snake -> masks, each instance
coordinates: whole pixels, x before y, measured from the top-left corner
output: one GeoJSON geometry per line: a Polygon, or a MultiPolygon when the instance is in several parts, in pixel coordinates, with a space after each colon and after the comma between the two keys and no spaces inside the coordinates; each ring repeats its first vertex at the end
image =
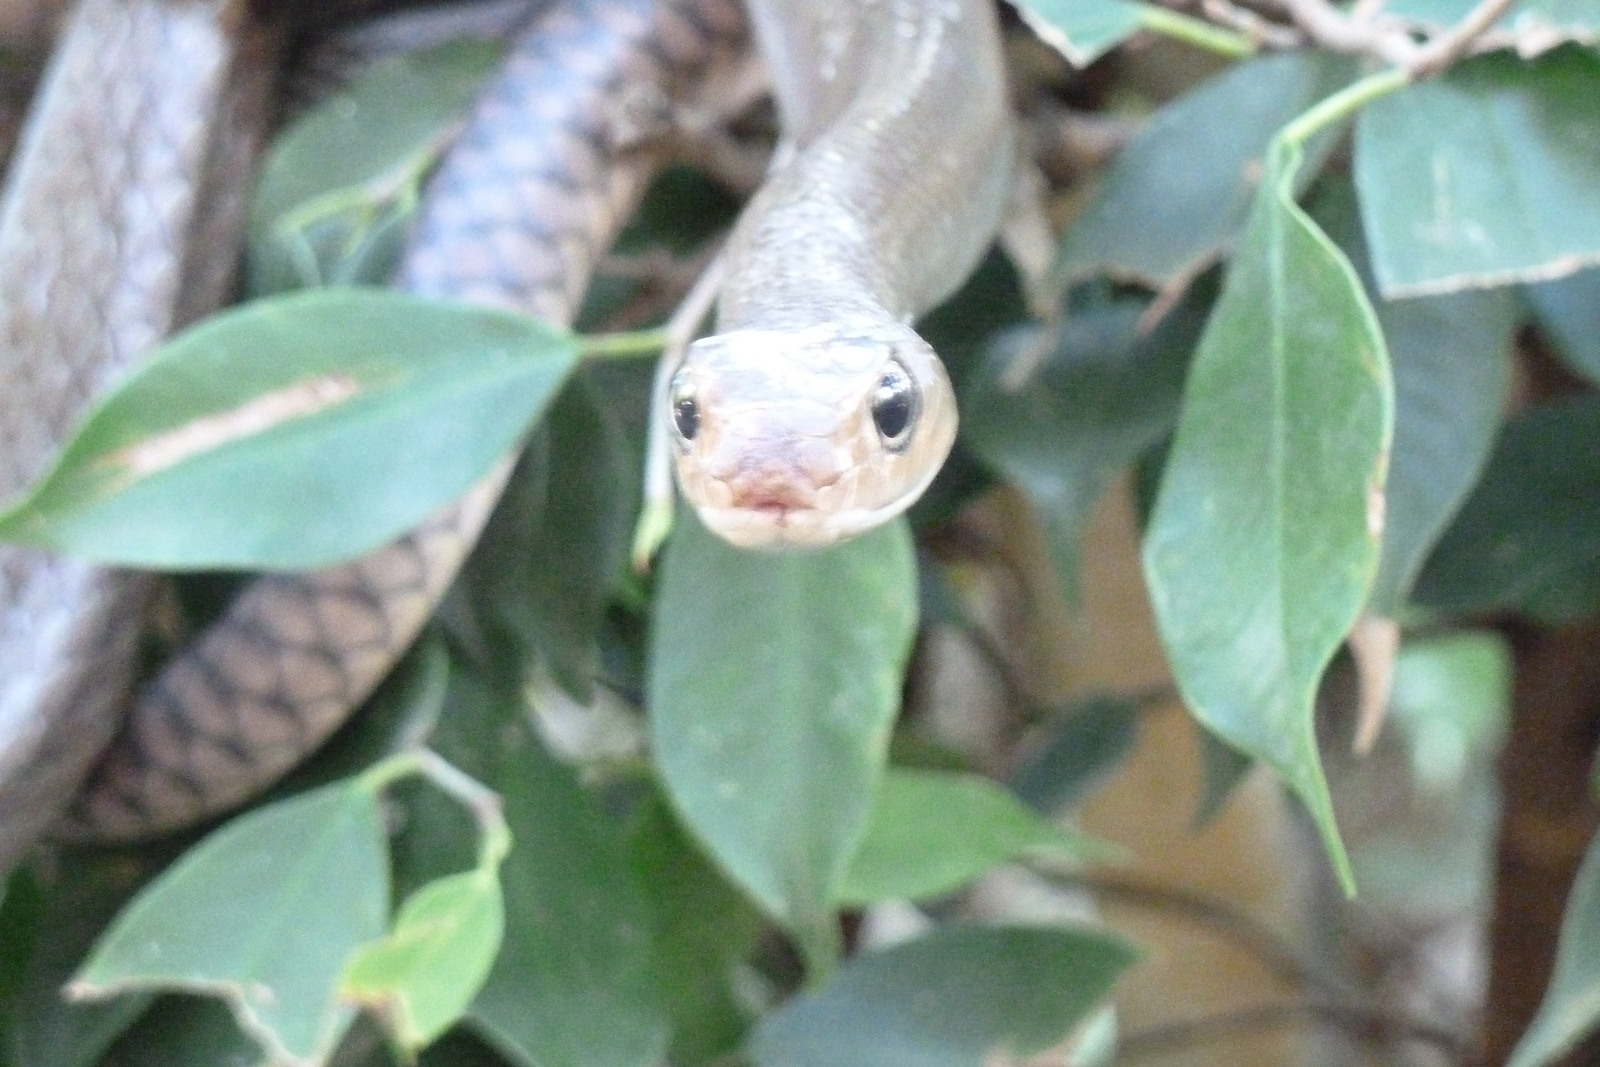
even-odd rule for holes
{"type": "Polygon", "coordinates": [[[771,74],[783,138],[774,166],[728,238],[715,334],[691,344],[662,397],[680,489],[709,529],[738,547],[821,546],[856,536],[906,510],[930,484],[953,444],[958,422],[952,385],[936,354],[910,324],[960,286],[994,239],[1016,184],[1016,143],[993,4],[988,0],[753,0],[749,5],[756,40],[771,74]]]}
{"type": "MultiPolygon", "coordinates": [[[[665,399],[683,492],[715,530],[742,544],[815,544],[851,536],[903,510],[932,479],[956,432],[950,381],[909,322],[958,286],[992,238],[1006,197],[1014,147],[991,0],[750,0],[747,14],[774,83],[783,139],[776,163],[729,238],[716,335],[690,347],[665,399]]],[[[0,872],[46,829],[59,837],[133,841],[183,828],[244,803],[317,748],[374,689],[432,614],[494,507],[515,458],[508,455],[472,491],[393,544],[342,566],[262,577],[130,697],[141,612],[153,579],[22,549],[0,548],[0,872]]],[[[0,498],[20,491],[41,469],[84,406],[171,332],[222,304],[230,283],[244,186],[264,129],[279,35],[256,19],[245,0],[80,0],[43,86],[10,175],[0,220],[0,498]]],[[[639,136],[640,112],[712,97],[743,49],[747,15],[734,0],[554,0],[525,29],[431,179],[396,284],[413,292],[511,308],[569,326],[596,265],[670,152],[665,138],[639,136]]]]}

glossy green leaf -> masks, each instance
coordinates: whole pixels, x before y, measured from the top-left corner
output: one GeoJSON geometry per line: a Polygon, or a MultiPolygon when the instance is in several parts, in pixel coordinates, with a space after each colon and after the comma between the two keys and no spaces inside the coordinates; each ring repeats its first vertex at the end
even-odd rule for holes
{"type": "MultiPolygon", "coordinates": [[[[1495,25],[1496,30],[1515,35],[1517,51],[1525,57],[1539,53],[1564,42],[1595,43],[1600,32],[1600,0],[1519,0],[1495,25]]],[[[1469,14],[1474,6],[1474,0],[1394,0],[1385,7],[1385,13],[1430,24],[1441,28],[1453,25],[1469,14]]]]}
{"type": "Polygon", "coordinates": [[[652,795],[640,802],[629,837],[634,869],[653,907],[657,979],[674,1025],[670,1061],[675,1064],[700,1064],[731,1052],[742,1040],[751,1015],[736,998],[735,981],[739,965],[752,954],[765,924],[760,914],[720,873],[678,823],[664,797],[652,795]]]}
{"type": "Polygon", "coordinates": [[[577,362],[569,337],[522,315],[376,290],[341,290],[296,294],[250,304],[178,335],[121,385],[82,425],[51,474],[0,519],[0,536],[121,565],[180,568],[285,568],[318,566],[360,554],[397,536],[466,489],[513,447],[554,396],[577,362]]]}
{"type": "Polygon", "coordinates": [[[347,781],[251,812],[210,835],[134,899],[103,936],[69,987],[72,996],[96,999],[149,989],[207,993],[225,1000],[239,1023],[264,1049],[287,1065],[320,1065],[349,1024],[353,1013],[335,1000],[338,978],[352,950],[382,933],[388,909],[388,881],[382,821],[375,793],[358,781],[347,781]]]}
{"type": "Polygon", "coordinates": [[[1546,336],[1552,341],[1565,364],[1593,384],[1600,384],[1600,270],[1585,270],[1560,280],[1527,286],[1526,292],[1529,303],[1546,336]]]}
{"type": "Polygon", "coordinates": [[[1111,846],[1051,824],[994,781],[974,774],[890,768],[880,784],[864,837],[851,860],[838,894],[842,904],[863,906],[886,901],[927,899],[952,891],[1000,863],[1026,856],[1042,856],[1077,861],[1111,856],[1111,846]]]}
{"type": "Polygon", "coordinates": [[[1015,6],[1029,26],[1039,37],[1058,51],[1076,67],[1086,66],[1141,28],[1145,5],[1127,0],[1022,0],[1015,6]]]}
{"type": "Polygon", "coordinates": [[[748,1046],[756,1067],[982,1067],[1006,1056],[1025,1057],[1060,1042],[1107,995],[1118,974],[1136,958],[1132,948],[1114,936],[1085,929],[957,926],[938,929],[921,939],[852,959],[822,991],[795,999],[761,1021],[748,1046]]]}
{"type": "Polygon", "coordinates": [[[1306,804],[1348,889],[1350,873],[1334,821],[1313,727],[1313,701],[1322,672],[1360,613],[1376,570],[1393,399],[1385,348],[1375,317],[1349,262],[1294,202],[1291,181],[1299,160],[1293,144],[1281,141],[1270,155],[1262,191],[1191,370],[1182,413],[1144,545],[1145,569],[1159,626],[1183,698],[1203,724],[1242,751],[1271,765],[1306,804]]]}
{"type": "Polygon", "coordinates": [[[1575,878],[1564,913],[1552,977],[1538,1012],[1511,1055],[1507,1067],[1536,1067],[1557,1062],[1589,1034],[1600,1028],[1600,839],[1591,842],[1575,878]]]}
{"type": "Polygon", "coordinates": [[[1042,519],[1058,577],[1069,600],[1076,600],[1082,540],[1094,507],[1105,490],[1143,451],[1172,432],[1189,358],[1205,320],[1205,299],[1186,300],[1149,333],[1138,324],[1147,302],[1123,299],[1065,319],[1052,350],[1026,382],[1013,384],[1007,376],[1020,353],[1043,341],[1035,330],[1004,334],[962,390],[963,434],[976,453],[1024,491],[1042,519]]]}
{"type": "Polygon", "coordinates": [[[1375,102],[1361,113],[1356,132],[1355,174],[1375,276],[1385,296],[1411,296],[1559,277],[1600,259],[1600,112],[1592,105],[1600,91],[1600,55],[1569,46],[1531,63],[1496,54],[1462,63],[1445,74],[1375,102]]]}
{"type": "Polygon", "coordinates": [[[1118,694],[1103,694],[1089,697],[1064,710],[1051,725],[1045,738],[1027,751],[1009,777],[1010,789],[1027,804],[1046,814],[1062,811],[1076,804],[1119,767],[1137,741],[1138,727],[1146,706],[1144,701],[1118,694]]]}
{"type": "Polygon", "coordinates": [[[1508,423],[1501,433],[1481,480],[1428,561],[1416,587],[1416,598],[1424,604],[1459,613],[1513,608],[1552,621],[1587,616],[1600,609],[1600,398],[1581,396],[1529,411],[1508,423]]]}
{"type": "Polygon", "coordinates": [[[1353,262],[1371,296],[1389,352],[1395,388],[1395,424],[1386,494],[1382,555],[1367,611],[1391,618],[1401,613],[1427,556],[1480,477],[1498,430],[1509,382],[1511,347],[1521,311],[1512,291],[1502,288],[1390,301],[1373,298],[1370,265],[1357,216],[1353,187],[1340,180],[1321,189],[1311,213],[1353,262]]]}
{"type": "Polygon", "coordinates": [[[824,550],[766,553],[737,550],[716,539],[687,510],[680,515],[662,563],[648,685],[653,747],[659,771],[678,812],[730,876],[797,940],[811,963],[824,966],[837,946],[834,908],[847,864],[864,832],[882,768],[916,618],[916,572],[906,524],[897,521],[844,544],[824,550]]]}
{"type": "MultiPolygon", "coordinates": [[[[1346,58],[1320,52],[1299,52],[1241,63],[1162,108],[1124,149],[1098,185],[1093,198],[1063,235],[1053,273],[1062,287],[1078,279],[1102,274],[1164,290],[1187,283],[1227,251],[1248,219],[1271,136],[1288,121],[1349,80],[1354,68],[1346,58]]],[[[1329,139],[1321,139],[1308,168],[1294,180],[1303,184],[1313,177],[1329,139]]]]}
{"type": "MultiPolygon", "coordinates": [[[[669,1038],[653,975],[649,905],[630,871],[623,829],[599,810],[570,769],[548,756],[530,729],[525,706],[506,678],[491,684],[474,665],[459,662],[453,671],[451,693],[433,747],[450,762],[499,794],[515,844],[500,869],[506,918],[501,950],[467,1017],[470,1026],[519,1067],[659,1067],[669,1038]]],[[[462,822],[458,806],[429,792],[414,804],[408,834],[437,854],[440,821],[450,828],[462,822]]]]}
{"type": "Polygon", "coordinates": [[[596,634],[628,549],[628,521],[639,495],[636,477],[623,457],[619,430],[592,384],[581,378],[571,383],[557,398],[525,454],[465,573],[474,603],[492,624],[504,628],[537,657],[566,691],[582,702],[590,698],[599,661],[596,634]]]}
{"type": "Polygon", "coordinates": [[[499,948],[504,925],[504,909],[499,880],[494,872],[478,869],[430,882],[406,899],[390,931],[382,939],[361,947],[349,962],[341,982],[340,995],[375,1012],[402,1048],[415,1052],[439,1036],[462,1016],[485,981],[499,948]]]}
{"type": "Polygon", "coordinates": [[[380,61],[301,116],[275,138],[262,163],[250,208],[247,287],[255,297],[292,288],[383,282],[394,270],[403,244],[404,224],[414,211],[423,177],[446,143],[459,116],[478,92],[502,51],[499,46],[479,41],[463,41],[380,61]]]}

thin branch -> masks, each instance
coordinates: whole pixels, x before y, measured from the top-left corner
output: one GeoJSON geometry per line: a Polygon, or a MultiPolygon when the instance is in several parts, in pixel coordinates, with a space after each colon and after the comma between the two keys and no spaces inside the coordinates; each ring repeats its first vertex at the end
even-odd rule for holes
{"type": "Polygon", "coordinates": [[[1281,0],[1289,16],[1315,43],[1334,51],[1357,55],[1374,56],[1396,66],[1408,69],[1417,52],[1417,47],[1406,34],[1383,30],[1370,23],[1353,21],[1325,0],[1281,0]]]}
{"type": "Polygon", "coordinates": [[[1436,75],[1467,54],[1478,38],[1492,27],[1509,10],[1516,0],[1480,0],[1473,10],[1452,28],[1437,35],[1421,47],[1409,67],[1413,80],[1421,80],[1436,75]]]}
{"type": "Polygon", "coordinates": [[[1230,0],[1202,0],[1201,10],[1208,19],[1218,24],[1235,30],[1260,46],[1277,50],[1287,50],[1302,47],[1306,42],[1305,35],[1300,31],[1265,18],[1254,11],[1240,6],[1230,0]]]}

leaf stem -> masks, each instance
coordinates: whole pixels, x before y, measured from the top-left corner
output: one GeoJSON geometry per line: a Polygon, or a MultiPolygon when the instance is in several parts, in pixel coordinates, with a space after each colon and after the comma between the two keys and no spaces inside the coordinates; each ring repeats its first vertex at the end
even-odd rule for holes
{"type": "Polygon", "coordinates": [[[580,358],[587,360],[629,359],[654,356],[669,342],[668,332],[664,327],[644,330],[581,336],[577,339],[580,358]]]}
{"type": "Polygon", "coordinates": [[[1142,28],[1175,39],[1229,58],[1245,58],[1256,54],[1259,50],[1256,42],[1245,35],[1175,11],[1151,5],[1142,8],[1139,23],[1142,28]]]}
{"type": "Polygon", "coordinates": [[[1412,80],[1409,71],[1399,68],[1390,68],[1367,76],[1325,98],[1283,127],[1278,136],[1279,141],[1300,148],[1313,136],[1326,127],[1338,123],[1373,101],[1405,87],[1412,80]]]}
{"type": "Polygon", "coordinates": [[[375,763],[359,776],[360,785],[376,793],[404,777],[419,775],[467,808],[478,826],[480,834],[479,869],[493,871],[509,851],[513,839],[502,814],[502,804],[498,794],[455,767],[429,748],[416,748],[397,753],[375,763]]]}

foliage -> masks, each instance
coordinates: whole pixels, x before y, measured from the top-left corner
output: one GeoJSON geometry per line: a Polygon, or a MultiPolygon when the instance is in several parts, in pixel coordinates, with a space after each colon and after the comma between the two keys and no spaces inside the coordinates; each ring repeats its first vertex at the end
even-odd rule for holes
{"type": "MultiPolygon", "coordinates": [[[[282,134],[254,199],[249,302],[175,337],[89,419],[47,479],[0,517],[0,536],[135,566],[294,568],[345,558],[384,541],[463,490],[516,441],[526,446],[506,498],[445,610],[367,710],[283,790],[174,857],[172,847],[66,858],[17,871],[0,907],[0,1064],[85,1067],[117,1042],[172,1065],[226,1062],[586,1065],[990,1064],[1064,1042],[1091,1014],[1138,952],[1100,928],[946,923],[890,948],[851,944],[842,915],[910,900],[946,902],[998,864],[1016,861],[1059,874],[1117,854],[1060,821],[1125,753],[1149,695],[1117,694],[1053,715],[1010,786],[896,744],[903,683],[919,621],[965,622],[949,576],[917,540],[998,481],[1031,501],[1057,573],[1048,595],[1072,599],[1089,511],[1136,464],[1149,493],[1144,567],[1178,690],[1210,737],[1214,805],[1250,760],[1266,763],[1305,805],[1348,892],[1358,888],[1331,803],[1314,710],[1327,667],[1358,623],[1426,618],[1434,631],[1403,643],[1395,705],[1418,749],[1481,751],[1506,669],[1491,638],[1436,632],[1485,609],[1571,619],[1600,608],[1600,428],[1592,395],[1503,414],[1515,331],[1527,326],[1580,375],[1596,376],[1600,265],[1600,8],[1535,4],[1482,40],[1522,49],[1462,58],[1446,49],[1459,4],[1401,5],[1433,39],[1401,45],[1355,23],[1381,70],[1325,47],[1261,56],[1246,35],[1131,0],[1034,0],[1027,22],[1075,62],[1116,64],[1119,45],[1150,29],[1223,53],[1232,65],[1156,108],[1076,207],[1048,276],[1054,314],[1029,322],[1015,279],[997,258],[925,326],[961,387],[964,435],[943,478],[914,513],[843,547],[777,556],[731,550],[682,513],[651,577],[625,572],[648,368],[630,360],[660,339],[568,333],[517,315],[380,292],[425,175],[494,56],[458,46],[379,65],[282,134]],[[573,767],[532,720],[605,700],[624,703],[621,754],[573,767]],[[219,997],[229,1017],[171,994],[219,997]]],[[[1546,1063],[1600,1023],[1600,865],[1592,849],[1571,904],[1551,999],[1516,1057],[1519,1067],[1546,1063]]],[[[633,248],[710,238],[704,177],[669,174],[626,241],[633,248]]],[[[598,285],[587,323],[628,297],[625,280],[598,285]]],[[[1259,33],[1267,43],[1323,41],[1309,21],[1259,33]]]]}

